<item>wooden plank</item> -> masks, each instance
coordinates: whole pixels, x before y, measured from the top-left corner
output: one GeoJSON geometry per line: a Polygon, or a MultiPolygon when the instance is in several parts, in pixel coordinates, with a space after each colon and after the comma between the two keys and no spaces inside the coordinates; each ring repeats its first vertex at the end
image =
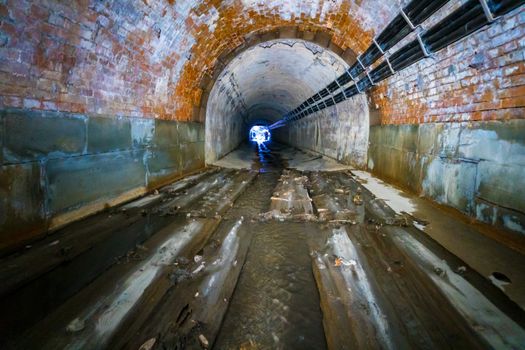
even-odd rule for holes
{"type": "Polygon", "coordinates": [[[214,235],[212,240],[203,250],[202,260],[192,263],[188,266],[182,267],[188,274],[189,278],[176,283],[171,287],[147,319],[138,327],[136,332],[127,332],[115,338],[114,348],[134,349],[150,339],[154,339],[157,346],[168,348],[201,349],[202,338],[212,346],[227,308],[245,259],[251,239],[251,234],[243,225],[241,219],[233,222],[224,222],[222,229],[214,235]],[[220,246],[213,242],[223,242],[220,246]]]}

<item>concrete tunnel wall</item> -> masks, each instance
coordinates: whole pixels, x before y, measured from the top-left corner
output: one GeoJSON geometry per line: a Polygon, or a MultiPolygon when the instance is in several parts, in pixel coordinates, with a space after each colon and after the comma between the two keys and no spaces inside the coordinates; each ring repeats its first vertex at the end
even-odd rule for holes
{"type": "MultiPolygon", "coordinates": [[[[258,44],[241,53],[228,64],[219,76],[211,91],[207,104],[206,119],[206,162],[212,162],[222,157],[237,147],[242,141],[247,139],[249,127],[259,120],[266,120],[270,123],[277,121],[286,111],[291,110],[306,99],[342,74],[350,66],[340,57],[331,51],[312,42],[298,39],[277,39],[258,44]]],[[[349,100],[318,113],[302,124],[292,124],[287,127],[275,130],[274,138],[284,143],[300,148],[312,150],[342,161],[361,167],[366,166],[366,150],[368,141],[369,121],[368,108],[365,95],[359,95],[349,100]]]]}
{"type": "Polygon", "coordinates": [[[2,164],[0,168],[0,249],[16,244],[107,207],[139,196],[151,189],[203,167],[204,161],[204,130],[202,124],[139,118],[129,118],[66,113],[17,110],[5,110],[0,113],[0,160],[2,164]]]}

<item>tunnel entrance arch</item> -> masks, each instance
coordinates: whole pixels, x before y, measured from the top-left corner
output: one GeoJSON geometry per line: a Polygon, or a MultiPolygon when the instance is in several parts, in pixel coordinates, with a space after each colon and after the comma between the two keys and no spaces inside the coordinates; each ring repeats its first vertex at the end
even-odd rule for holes
{"type": "MultiPolygon", "coordinates": [[[[299,35],[283,37],[278,34],[282,32],[278,30],[272,34],[255,35],[256,39],[250,40],[251,45],[237,48],[219,60],[214,70],[214,79],[206,75],[201,84],[204,90],[200,114],[206,126],[205,149],[206,161],[209,165],[237,147],[246,137],[250,126],[254,126],[254,121],[264,119],[274,122],[325,85],[336,78],[355,61],[355,54],[349,50],[344,51],[340,48],[330,43],[330,34],[318,31],[313,40],[306,40],[299,35]]],[[[299,148],[312,150],[345,163],[365,167],[369,125],[369,112],[365,95],[359,95],[341,104],[334,106],[303,120],[275,131],[275,139],[299,148]]]]}

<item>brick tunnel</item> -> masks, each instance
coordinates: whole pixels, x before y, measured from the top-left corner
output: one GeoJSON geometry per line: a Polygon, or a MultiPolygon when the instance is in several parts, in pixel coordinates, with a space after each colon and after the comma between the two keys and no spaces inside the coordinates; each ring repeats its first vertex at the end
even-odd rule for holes
{"type": "Polygon", "coordinates": [[[216,0],[0,0],[0,335],[0,349],[525,349],[525,7],[522,0],[216,0]],[[253,127],[267,132],[253,140],[253,127]]]}

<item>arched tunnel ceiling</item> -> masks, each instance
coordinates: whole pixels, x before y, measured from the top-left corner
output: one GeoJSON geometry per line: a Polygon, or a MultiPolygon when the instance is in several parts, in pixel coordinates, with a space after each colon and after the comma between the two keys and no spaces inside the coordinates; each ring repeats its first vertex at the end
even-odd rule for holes
{"type": "Polygon", "coordinates": [[[231,103],[235,104],[248,124],[255,119],[266,119],[272,121],[279,119],[285,112],[293,109],[314,93],[339,76],[348,66],[342,59],[333,53],[315,44],[306,41],[294,39],[280,39],[259,44],[242,53],[232,61],[220,75],[210,95],[213,100],[217,93],[237,97],[231,103]]]}
{"type": "Polygon", "coordinates": [[[313,43],[297,39],[278,39],[258,44],[241,53],[226,66],[216,81],[210,93],[206,107],[206,157],[209,162],[221,157],[236,147],[246,136],[250,125],[265,120],[272,122],[278,120],[286,112],[293,109],[313,94],[335,79],[348,68],[348,64],[336,54],[313,43]]]}
{"type": "Polygon", "coordinates": [[[238,49],[252,45],[253,40],[267,40],[290,37],[317,41],[326,47],[333,46],[343,51],[348,49],[354,53],[363,52],[369,45],[374,35],[382,29],[399,10],[399,1],[369,0],[334,0],[330,1],[318,0],[307,1],[297,0],[284,1],[246,0],[231,0],[190,8],[186,6],[187,15],[194,19],[194,23],[209,21],[204,25],[199,26],[204,29],[195,36],[193,28],[185,28],[193,41],[190,50],[191,59],[181,67],[180,78],[177,84],[177,96],[175,96],[178,107],[177,116],[182,117],[190,111],[189,101],[200,103],[194,96],[199,95],[196,84],[206,73],[212,75],[221,69],[220,59],[238,49]]]}

